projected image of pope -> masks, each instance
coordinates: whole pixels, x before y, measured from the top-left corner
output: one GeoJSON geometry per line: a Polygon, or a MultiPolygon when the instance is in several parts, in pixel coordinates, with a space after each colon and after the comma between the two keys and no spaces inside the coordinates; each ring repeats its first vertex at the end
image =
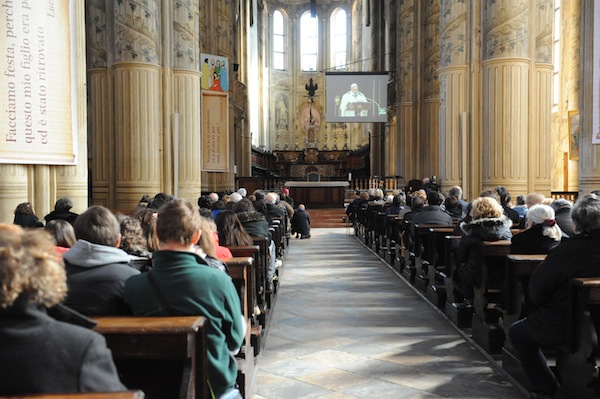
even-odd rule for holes
{"type": "Polygon", "coordinates": [[[367,99],[364,94],[360,92],[358,88],[358,84],[352,83],[349,91],[342,96],[340,104],[340,112],[342,117],[367,116],[367,99]]]}

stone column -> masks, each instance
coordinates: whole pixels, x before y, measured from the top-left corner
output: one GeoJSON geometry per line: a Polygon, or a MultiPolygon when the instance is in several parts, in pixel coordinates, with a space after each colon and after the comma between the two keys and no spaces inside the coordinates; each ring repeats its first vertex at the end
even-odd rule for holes
{"type": "MultiPolygon", "coordinates": [[[[163,29],[167,30],[172,25],[170,45],[164,56],[164,65],[173,65],[172,71],[165,67],[167,77],[172,74],[172,85],[168,88],[172,95],[172,111],[165,106],[164,113],[165,125],[173,126],[173,152],[174,156],[173,163],[174,167],[173,174],[177,173],[174,183],[174,193],[195,203],[200,194],[201,180],[201,171],[200,164],[202,144],[201,139],[200,75],[199,56],[199,47],[197,37],[199,30],[199,0],[178,1],[179,7],[163,8],[165,16],[165,22],[172,18],[171,23],[163,23],[163,29]],[[171,18],[166,17],[167,12],[172,13],[171,18]]],[[[165,126],[165,132],[170,130],[165,126]]]]}
{"type": "Polygon", "coordinates": [[[112,53],[112,12],[107,11],[105,0],[95,0],[86,2],[86,29],[88,76],[88,94],[89,112],[88,127],[91,142],[89,155],[91,172],[92,192],[93,204],[114,208],[115,200],[114,181],[115,175],[115,158],[114,115],[112,105],[112,92],[111,75],[109,65],[113,58],[112,53]]]}
{"type": "Polygon", "coordinates": [[[440,0],[428,0],[423,2],[423,58],[424,74],[421,78],[422,82],[423,100],[421,110],[421,142],[427,145],[420,145],[423,150],[423,176],[439,175],[440,171],[439,120],[440,98],[440,82],[438,76],[438,71],[440,63],[440,0]]]}
{"type": "Polygon", "coordinates": [[[163,156],[163,115],[160,56],[160,33],[159,26],[161,6],[160,0],[150,0],[133,7],[127,2],[115,2],[113,6],[114,24],[114,36],[113,91],[115,148],[104,148],[105,151],[114,151],[116,159],[115,188],[116,195],[115,208],[124,211],[131,211],[144,193],[153,195],[162,190],[163,156]]]}
{"type": "Polygon", "coordinates": [[[481,156],[483,160],[482,181],[484,188],[492,188],[498,185],[505,185],[512,194],[526,193],[528,189],[529,163],[528,164],[530,127],[529,120],[530,110],[529,105],[531,88],[529,78],[531,61],[529,57],[529,3],[518,0],[497,0],[493,2],[484,2],[484,27],[482,75],[483,81],[483,102],[482,151],[481,156]]]}
{"type": "Polygon", "coordinates": [[[593,108],[593,92],[595,91],[600,96],[600,87],[593,85],[593,72],[598,69],[598,64],[594,65],[598,60],[593,60],[593,52],[594,46],[600,38],[597,32],[598,26],[593,16],[600,12],[596,9],[600,6],[595,0],[581,0],[581,45],[580,49],[581,59],[581,103],[580,119],[581,127],[579,173],[579,194],[583,195],[600,188],[600,145],[591,145],[593,132],[592,117],[594,113],[598,114],[599,110],[593,108]]]}
{"type": "Polygon", "coordinates": [[[551,118],[552,109],[553,65],[552,53],[553,45],[553,31],[554,9],[553,0],[541,0],[536,3],[536,7],[532,7],[532,16],[530,25],[532,32],[530,40],[534,40],[535,44],[534,50],[535,52],[531,85],[532,89],[530,95],[530,126],[528,158],[529,162],[528,192],[540,192],[549,194],[551,190],[552,157],[551,144],[552,133],[551,118]]]}
{"type": "Polygon", "coordinates": [[[397,5],[397,65],[396,69],[397,73],[397,116],[398,120],[397,133],[402,154],[400,158],[401,164],[399,174],[403,176],[405,181],[420,177],[420,160],[418,156],[418,125],[416,115],[415,92],[416,94],[415,81],[418,76],[415,63],[416,57],[416,38],[418,27],[418,21],[417,17],[418,11],[414,0],[409,0],[397,5]]]}

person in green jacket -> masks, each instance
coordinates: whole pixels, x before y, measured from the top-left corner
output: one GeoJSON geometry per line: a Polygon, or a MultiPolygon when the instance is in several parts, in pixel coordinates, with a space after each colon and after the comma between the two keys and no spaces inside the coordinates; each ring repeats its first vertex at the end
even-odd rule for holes
{"type": "Polygon", "coordinates": [[[136,316],[167,316],[200,315],[206,317],[208,326],[207,336],[209,367],[209,382],[215,398],[242,398],[236,387],[237,368],[234,356],[239,351],[246,332],[246,324],[242,316],[240,301],[235,286],[228,275],[217,269],[209,267],[203,259],[196,253],[195,246],[201,235],[201,216],[189,201],[181,199],[175,199],[162,206],[158,212],[156,230],[160,245],[160,250],[153,253],[153,268],[150,272],[139,275],[126,281],[125,288],[125,299],[136,316]],[[157,285],[153,288],[149,279],[150,274],[157,285]]]}

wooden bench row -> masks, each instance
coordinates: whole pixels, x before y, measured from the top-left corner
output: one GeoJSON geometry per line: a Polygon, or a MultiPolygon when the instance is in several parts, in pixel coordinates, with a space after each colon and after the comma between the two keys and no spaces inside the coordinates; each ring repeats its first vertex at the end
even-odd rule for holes
{"type": "MultiPolygon", "coordinates": [[[[355,219],[355,232],[360,240],[374,251],[445,313],[454,324],[472,336],[475,342],[492,355],[502,354],[502,365],[527,389],[528,383],[523,370],[514,353],[508,334],[509,327],[516,321],[526,316],[532,307],[527,294],[528,279],[547,255],[520,255],[510,254],[510,241],[483,242],[478,251],[479,260],[474,283],[474,297],[472,305],[456,300],[455,295],[456,272],[458,267],[456,253],[461,237],[452,235],[455,226],[421,225],[406,224],[400,217],[373,210],[355,219]],[[408,233],[412,242],[407,243],[405,237],[408,233]],[[369,216],[377,222],[373,223],[368,221],[369,216]]],[[[561,390],[569,397],[591,398],[600,396],[600,388],[596,368],[596,358],[600,351],[596,329],[600,327],[600,279],[574,279],[571,286],[570,303],[569,343],[565,347],[559,348],[548,354],[554,367],[562,382],[561,390]]],[[[523,230],[513,228],[513,236],[523,230]]]]}

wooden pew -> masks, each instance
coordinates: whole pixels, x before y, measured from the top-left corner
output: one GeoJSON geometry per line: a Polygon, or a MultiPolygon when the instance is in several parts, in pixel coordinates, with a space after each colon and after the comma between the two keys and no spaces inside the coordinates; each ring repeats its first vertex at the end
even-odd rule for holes
{"type": "Polygon", "coordinates": [[[404,267],[405,261],[405,254],[406,248],[405,248],[402,236],[403,228],[403,216],[395,216],[389,221],[393,224],[392,231],[392,236],[396,243],[394,251],[394,259],[392,265],[393,268],[400,273],[401,273],[404,267]]]}
{"type": "Polygon", "coordinates": [[[235,257],[225,262],[230,270],[230,274],[239,293],[244,315],[249,321],[248,330],[250,334],[250,342],[246,344],[253,347],[254,356],[258,356],[261,349],[263,329],[259,322],[259,314],[256,314],[256,286],[254,282],[255,276],[254,265],[255,267],[254,259],[258,258],[259,247],[255,245],[251,246],[234,246],[228,247],[235,257]]]}
{"type": "Polygon", "coordinates": [[[113,356],[121,380],[126,387],[143,390],[149,398],[173,398],[200,399],[209,398],[208,379],[208,361],[206,339],[205,317],[196,316],[182,316],[178,317],[96,317],[97,325],[94,329],[104,336],[113,356]]]}
{"type": "Polygon", "coordinates": [[[569,315],[567,343],[566,347],[558,348],[556,363],[556,371],[561,381],[561,386],[558,393],[565,397],[582,398],[598,398],[600,390],[600,383],[598,376],[597,368],[600,351],[598,340],[598,333],[600,326],[600,278],[576,278],[571,280],[569,296],[569,315]]]}
{"type": "Polygon", "coordinates": [[[412,224],[413,250],[415,257],[415,280],[414,285],[425,293],[429,284],[429,266],[434,260],[436,250],[432,235],[432,228],[446,228],[450,229],[444,234],[451,234],[453,228],[447,225],[427,224],[412,224]]]}
{"type": "MultiPolygon", "coordinates": [[[[257,350],[253,348],[256,342],[260,345],[260,338],[258,341],[253,335],[255,331],[252,324],[252,317],[254,310],[253,299],[255,295],[254,288],[251,283],[253,272],[253,265],[254,259],[251,257],[235,257],[225,262],[229,270],[232,279],[237,289],[240,296],[241,310],[247,323],[247,331],[245,339],[240,351],[236,357],[238,369],[238,377],[237,381],[241,392],[246,397],[250,397],[255,373],[255,360],[254,358],[257,354],[257,350]]],[[[260,336],[261,329],[259,324],[257,332],[260,336]]]]}
{"type": "Polygon", "coordinates": [[[446,295],[445,279],[446,275],[446,266],[447,262],[446,258],[447,252],[445,246],[445,237],[451,235],[454,230],[454,226],[445,226],[443,227],[431,227],[427,236],[428,242],[427,246],[428,252],[425,256],[429,263],[427,270],[428,276],[428,284],[426,292],[427,298],[439,308],[444,310],[447,296],[446,295]]]}
{"type": "Polygon", "coordinates": [[[124,391],[122,392],[118,392],[100,393],[96,392],[60,394],[35,394],[27,395],[5,396],[0,396],[0,399],[84,399],[144,399],[146,395],[141,391],[124,391]]]}
{"type": "MultiPolygon", "coordinates": [[[[255,273],[255,279],[259,295],[258,296],[258,304],[261,309],[262,315],[266,315],[266,313],[271,307],[272,297],[271,299],[272,293],[268,289],[268,282],[267,284],[269,261],[269,246],[270,242],[268,238],[256,236],[252,236],[254,245],[258,245],[260,249],[259,254],[259,258],[256,262],[255,273]]],[[[266,328],[266,323],[263,319],[265,318],[261,316],[261,325],[266,328]]]]}
{"type": "Polygon", "coordinates": [[[460,243],[462,236],[449,235],[444,237],[446,265],[444,275],[444,283],[446,294],[446,301],[444,311],[446,315],[454,324],[460,328],[470,328],[471,326],[473,311],[473,306],[468,306],[461,302],[456,301],[456,275],[458,272],[458,265],[456,252],[460,243]]]}
{"type": "Polygon", "coordinates": [[[491,354],[501,354],[505,336],[504,331],[500,323],[502,314],[498,304],[503,302],[504,296],[503,290],[505,281],[506,257],[510,252],[510,240],[501,240],[497,241],[484,241],[478,248],[478,262],[474,284],[474,297],[473,302],[474,312],[471,323],[473,338],[485,351],[491,354]]]}
{"type": "Polygon", "coordinates": [[[502,307],[503,327],[505,335],[505,339],[502,351],[502,367],[525,388],[529,387],[529,380],[515,352],[509,337],[509,330],[513,323],[526,316],[530,310],[531,306],[527,295],[529,279],[535,270],[545,259],[547,255],[543,254],[535,255],[509,254],[506,258],[505,299],[502,307]]]}

